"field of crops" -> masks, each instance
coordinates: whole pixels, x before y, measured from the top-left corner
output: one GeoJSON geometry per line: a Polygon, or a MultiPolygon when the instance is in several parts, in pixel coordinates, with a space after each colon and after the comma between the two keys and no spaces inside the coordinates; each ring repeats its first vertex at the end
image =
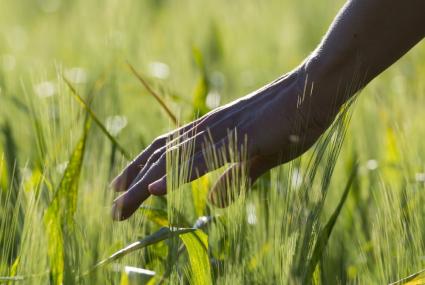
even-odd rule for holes
{"type": "Polygon", "coordinates": [[[229,208],[220,209],[207,202],[208,191],[224,169],[219,169],[190,184],[176,187],[184,171],[169,159],[169,196],[149,198],[129,220],[115,223],[111,217],[111,203],[117,195],[108,184],[129,161],[156,137],[174,128],[173,115],[181,124],[257,89],[297,66],[316,47],[344,0],[201,1],[145,0],[66,1],[62,0],[0,1],[0,284],[344,284],[387,284],[417,273],[399,284],[424,284],[425,276],[419,272],[425,268],[425,132],[424,118],[425,94],[425,46],[423,42],[363,90],[352,107],[344,111],[331,128],[311,150],[295,161],[274,169],[260,178],[253,187],[247,187],[243,174],[229,186],[239,196],[229,208]],[[171,117],[150,92],[158,95],[171,111],[171,117]]]}

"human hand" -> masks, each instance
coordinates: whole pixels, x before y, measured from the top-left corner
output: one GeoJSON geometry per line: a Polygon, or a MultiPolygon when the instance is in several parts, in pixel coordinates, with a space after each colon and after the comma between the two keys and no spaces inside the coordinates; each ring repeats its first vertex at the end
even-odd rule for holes
{"type": "MultiPolygon", "coordinates": [[[[194,180],[212,170],[209,166],[204,155],[207,147],[214,151],[225,150],[232,143],[228,133],[233,133],[235,138],[244,138],[236,143],[237,150],[242,152],[242,146],[245,155],[237,158],[229,169],[227,169],[210,192],[210,201],[223,207],[228,203],[221,198],[226,196],[225,181],[231,177],[233,167],[246,167],[247,174],[250,184],[271,168],[291,160],[302,154],[314,143],[330,124],[333,118],[328,111],[323,110],[323,99],[318,101],[319,95],[306,88],[307,77],[305,70],[301,67],[253,93],[210,112],[204,116],[176,130],[155,139],[150,146],[143,151],[113,180],[112,185],[115,191],[126,191],[115,200],[113,206],[113,218],[119,220],[126,219],[132,215],[142,203],[151,195],[165,195],[167,187],[166,158],[173,151],[192,148],[185,165],[191,165],[191,171],[187,182],[194,180]],[[208,147],[205,141],[213,141],[208,147]]],[[[222,160],[215,168],[222,166],[226,160],[222,160]]],[[[224,154],[230,156],[228,152],[224,151],[224,154]]]]}
{"type": "MultiPolygon", "coordinates": [[[[159,137],[132,162],[114,180],[112,184],[115,191],[126,191],[113,202],[113,217],[119,220],[126,219],[151,195],[162,195],[166,193],[166,157],[176,151],[193,148],[194,152],[182,162],[183,166],[191,165],[189,182],[214,169],[209,168],[204,154],[206,149],[220,152],[224,147],[224,155],[228,154],[227,147],[231,141],[229,133],[238,139],[236,149],[246,144],[244,155],[232,161],[233,165],[225,172],[211,191],[210,199],[213,203],[220,202],[227,204],[226,200],[218,201],[213,198],[226,196],[225,181],[231,177],[233,167],[244,167],[250,183],[254,182],[260,175],[275,166],[288,161],[302,154],[313,144],[332,122],[339,109],[346,101],[397,60],[424,38],[424,22],[423,11],[425,0],[414,0],[407,5],[404,1],[348,1],[339,13],[320,44],[296,70],[249,95],[215,110],[175,131],[159,137]],[[212,141],[212,145],[206,146],[205,141],[212,141]]],[[[213,168],[217,168],[231,159],[225,158],[213,168]]]]}

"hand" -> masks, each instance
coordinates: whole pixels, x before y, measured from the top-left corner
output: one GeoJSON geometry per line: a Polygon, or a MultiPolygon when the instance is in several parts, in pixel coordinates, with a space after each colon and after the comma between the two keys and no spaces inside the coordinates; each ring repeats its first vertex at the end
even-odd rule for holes
{"type": "MultiPolygon", "coordinates": [[[[187,165],[192,165],[192,170],[188,182],[194,180],[212,170],[209,166],[204,156],[205,148],[209,147],[215,151],[226,149],[230,142],[229,133],[233,133],[239,139],[235,148],[240,148],[246,143],[245,156],[237,158],[229,169],[225,171],[210,193],[210,201],[216,204],[220,202],[220,206],[225,206],[227,202],[222,199],[218,201],[217,197],[226,197],[225,181],[231,177],[233,167],[246,167],[249,182],[253,183],[257,178],[270,169],[295,158],[303,153],[313,144],[332,122],[333,116],[329,116],[329,112],[323,109],[321,114],[317,106],[323,106],[323,98],[318,100],[319,94],[309,92],[313,89],[306,88],[306,71],[301,67],[253,93],[229,104],[212,111],[199,119],[165,135],[159,137],[130,163],[112,183],[113,188],[117,191],[126,191],[114,201],[113,210],[113,218],[119,220],[128,219],[150,195],[165,195],[167,186],[166,158],[172,151],[181,150],[192,146],[193,152],[186,158],[187,165]],[[204,141],[213,141],[208,147],[204,141]]],[[[214,166],[217,168],[223,165],[223,161],[214,166]]],[[[225,155],[231,156],[225,151],[225,155]]]]}
{"type": "MultiPolygon", "coordinates": [[[[416,0],[407,5],[402,1],[348,1],[337,16],[321,43],[298,69],[249,95],[211,112],[199,119],[175,131],[158,138],[132,162],[123,171],[112,183],[116,191],[127,191],[116,199],[113,206],[113,217],[120,220],[128,218],[149,195],[162,195],[166,193],[166,158],[173,152],[194,147],[194,151],[182,165],[191,165],[189,182],[210,171],[203,153],[206,147],[204,142],[211,139],[215,144],[207,148],[227,154],[226,147],[229,143],[229,132],[246,143],[245,156],[240,156],[232,167],[244,167],[251,183],[270,168],[293,159],[307,150],[330,125],[342,104],[424,38],[424,20],[423,13],[425,1],[416,0]]],[[[225,172],[211,192],[212,202],[217,202],[215,198],[226,192],[224,181],[231,177],[232,169],[225,172]]],[[[217,168],[229,160],[228,158],[213,166],[217,168]]],[[[238,140],[236,149],[243,144],[238,140]]]]}

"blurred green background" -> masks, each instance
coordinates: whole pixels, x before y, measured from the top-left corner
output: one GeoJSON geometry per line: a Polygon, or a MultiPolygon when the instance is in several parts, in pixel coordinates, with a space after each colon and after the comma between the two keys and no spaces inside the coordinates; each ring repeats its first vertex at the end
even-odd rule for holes
{"type": "MultiPolygon", "coordinates": [[[[2,244],[0,270],[2,276],[51,272],[42,279],[21,281],[31,284],[57,283],[59,274],[52,269],[52,253],[46,253],[50,243],[42,218],[53,198],[72,151],[83,130],[84,110],[75,100],[61,77],[66,77],[84,98],[93,97],[92,108],[102,122],[128,152],[135,155],[157,136],[171,129],[173,125],[161,108],[130,71],[125,62],[131,63],[163,98],[182,122],[188,122],[198,115],[249,93],[296,67],[318,44],[344,1],[328,0],[319,1],[293,0],[246,1],[144,0],[66,1],[56,0],[12,1],[0,0],[0,147],[0,162],[3,214],[0,231],[2,244]]],[[[346,166],[353,156],[360,162],[355,194],[349,196],[315,275],[315,284],[380,284],[396,280],[425,268],[425,232],[423,224],[425,193],[425,132],[423,108],[425,104],[425,47],[423,42],[363,90],[354,108],[352,118],[321,217],[325,222],[336,206],[348,176],[346,166]]],[[[109,206],[113,198],[107,186],[110,180],[126,162],[100,130],[93,125],[88,139],[79,186],[79,194],[75,217],[77,228],[72,249],[80,253],[81,263],[75,257],[71,263],[81,271],[129,242],[147,235],[155,230],[139,212],[130,222],[114,224],[109,220],[109,206]]],[[[231,271],[249,263],[248,255],[229,245],[239,260],[230,258],[223,275],[213,274],[215,282],[264,284],[271,280],[284,284],[299,283],[279,260],[287,258],[279,251],[266,251],[264,264],[270,264],[271,270],[254,269],[245,277],[231,271]]],[[[155,258],[171,252],[158,245],[157,251],[133,256],[123,261],[164,273],[170,267],[170,258],[155,258]]],[[[265,210],[261,208],[261,191],[255,191],[246,198],[266,212],[279,208],[279,200],[265,210]]],[[[112,274],[78,282],[115,283],[126,279],[112,274]]],[[[185,264],[181,270],[173,267],[169,283],[186,280],[185,264]]],[[[255,188],[272,188],[273,173],[265,176],[255,188]]],[[[264,232],[260,226],[245,235],[246,239],[259,240],[264,232]]],[[[291,242],[282,237],[282,251],[293,249],[291,242]]],[[[264,250],[264,245],[242,247],[246,250],[264,250]]],[[[221,230],[212,230],[209,242],[214,250],[214,235],[221,230]]],[[[204,215],[216,211],[204,205],[204,215]]],[[[196,208],[190,215],[192,221],[198,212],[196,208]]],[[[212,182],[208,180],[204,186],[204,193],[212,182]]]]}

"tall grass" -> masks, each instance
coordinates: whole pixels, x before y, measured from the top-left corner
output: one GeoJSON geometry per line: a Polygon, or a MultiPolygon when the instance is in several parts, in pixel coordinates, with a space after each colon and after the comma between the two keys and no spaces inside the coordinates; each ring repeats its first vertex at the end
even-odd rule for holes
{"type": "MultiPolygon", "coordinates": [[[[422,108],[424,101],[425,52],[422,46],[368,87],[358,99],[355,110],[346,109],[313,149],[297,160],[272,170],[250,188],[243,168],[236,168],[227,193],[234,202],[226,209],[215,208],[207,202],[208,191],[222,172],[221,168],[190,184],[181,185],[189,174],[190,166],[178,167],[181,157],[186,157],[194,150],[190,148],[167,158],[169,195],[165,198],[152,197],[126,222],[111,222],[110,207],[114,194],[108,188],[109,181],[129,159],[155,136],[174,127],[174,121],[187,121],[210,110],[218,99],[223,103],[249,92],[298,63],[320,38],[338,6],[328,2],[321,3],[281,1],[254,2],[238,1],[199,2],[188,0],[183,3],[168,1],[78,1],[69,2],[58,1],[10,2],[0,15],[0,84],[0,283],[13,284],[177,284],[375,284],[421,282],[425,265],[425,156],[422,108]],[[170,119],[135,76],[124,67],[127,58],[175,119],[170,119]],[[169,70],[158,62],[166,62],[169,70]]],[[[206,153],[213,169],[224,160],[228,166],[233,161],[219,152],[206,153]]]]}

